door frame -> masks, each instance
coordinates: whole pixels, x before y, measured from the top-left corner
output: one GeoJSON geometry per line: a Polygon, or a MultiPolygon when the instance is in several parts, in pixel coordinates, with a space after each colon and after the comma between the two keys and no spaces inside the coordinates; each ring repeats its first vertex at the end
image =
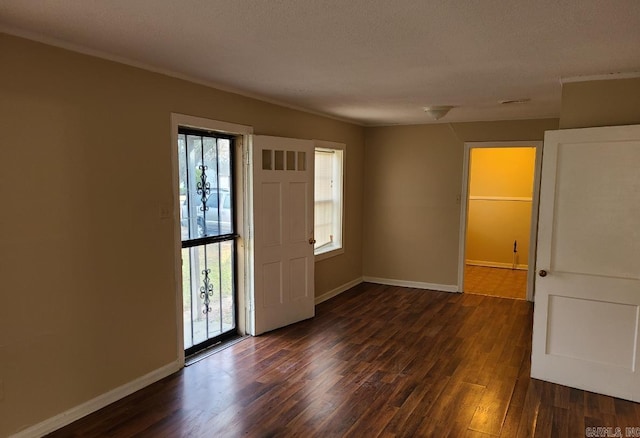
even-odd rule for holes
{"type": "Polygon", "coordinates": [[[540,188],[540,180],[542,163],[543,141],[497,141],[495,142],[465,142],[464,146],[461,199],[458,264],[458,292],[462,293],[464,289],[464,270],[466,262],[466,242],[468,214],[470,171],[470,162],[471,148],[498,148],[521,147],[535,147],[534,187],[532,199],[530,234],[528,262],[526,301],[534,301],[535,258],[536,253],[540,188]]]}
{"type": "Polygon", "coordinates": [[[250,172],[247,172],[253,127],[176,113],[171,113],[170,117],[171,129],[171,149],[170,153],[172,172],[172,187],[173,199],[172,210],[174,249],[173,254],[174,278],[174,286],[176,301],[177,358],[179,366],[184,367],[185,360],[182,291],[182,256],[181,233],[179,215],[180,208],[179,185],[179,167],[177,150],[178,128],[183,127],[217,132],[236,136],[235,148],[236,156],[234,174],[234,182],[237,194],[234,200],[235,204],[237,231],[239,235],[237,242],[237,275],[236,279],[237,293],[237,331],[242,334],[251,332],[250,321],[248,314],[252,295],[251,266],[251,229],[250,212],[249,197],[251,188],[250,179],[250,172]]]}

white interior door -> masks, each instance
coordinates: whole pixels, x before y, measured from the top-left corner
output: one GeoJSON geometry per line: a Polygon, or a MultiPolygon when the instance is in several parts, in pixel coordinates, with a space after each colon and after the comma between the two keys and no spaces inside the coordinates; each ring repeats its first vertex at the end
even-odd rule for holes
{"type": "Polygon", "coordinates": [[[254,227],[254,302],[253,311],[255,334],[261,334],[314,316],[314,223],[313,219],[314,197],[314,145],[312,141],[264,136],[253,136],[253,205],[254,227]]]}
{"type": "Polygon", "coordinates": [[[536,289],[533,332],[532,377],[630,400],[640,401],[640,377],[638,370],[640,283],[640,125],[628,126],[564,130],[547,132],[544,145],[538,241],[536,289]]]}

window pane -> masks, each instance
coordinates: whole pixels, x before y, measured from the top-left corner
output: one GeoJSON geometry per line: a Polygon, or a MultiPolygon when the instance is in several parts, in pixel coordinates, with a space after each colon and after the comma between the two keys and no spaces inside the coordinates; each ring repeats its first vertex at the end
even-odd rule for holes
{"type": "Polygon", "coordinates": [[[234,282],[234,267],[233,263],[235,259],[234,250],[234,245],[232,241],[220,242],[220,248],[221,252],[220,257],[221,281],[221,305],[222,323],[223,331],[227,331],[235,327],[235,323],[234,282]]]}
{"type": "Polygon", "coordinates": [[[218,190],[219,192],[218,179],[217,143],[216,138],[202,137],[203,147],[203,161],[204,165],[202,171],[204,177],[202,180],[203,193],[199,193],[206,201],[203,213],[203,219],[199,224],[199,236],[201,237],[220,234],[218,200],[219,202],[218,190]]]}
{"type": "Polygon", "coordinates": [[[280,150],[276,150],[275,153],[275,170],[284,170],[284,151],[280,150]]]}
{"type": "Polygon", "coordinates": [[[231,186],[232,188],[231,152],[231,141],[227,139],[218,139],[218,185],[220,194],[219,203],[219,216],[220,234],[228,234],[233,233],[234,229],[233,218],[231,210],[233,203],[231,186]]]}
{"type": "Polygon", "coordinates": [[[207,265],[209,269],[207,276],[209,292],[209,311],[207,315],[208,321],[208,337],[213,337],[222,333],[221,326],[220,278],[221,271],[220,266],[220,244],[207,245],[207,265]]]}
{"type": "Polygon", "coordinates": [[[314,236],[316,241],[314,248],[320,252],[341,248],[342,213],[341,209],[342,203],[342,150],[315,149],[315,187],[314,236]]]}
{"type": "Polygon", "coordinates": [[[186,249],[182,249],[182,274],[183,308],[184,338],[184,349],[188,348],[194,345],[191,321],[192,302],[191,299],[191,269],[190,250],[185,248],[186,249]]]}
{"type": "Polygon", "coordinates": [[[202,142],[202,136],[186,135],[187,162],[186,163],[186,175],[188,191],[185,195],[187,204],[187,225],[189,229],[189,238],[193,238],[202,237],[197,228],[202,224],[204,218],[204,206],[202,196],[199,192],[203,177],[202,142]]]}
{"type": "Polygon", "coordinates": [[[183,249],[183,299],[185,348],[201,343],[207,339],[235,329],[234,290],[234,246],[233,241],[227,241],[183,249]]]}
{"type": "Polygon", "coordinates": [[[315,248],[317,248],[331,243],[333,239],[332,233],[333,217],[333,201],[322,201],[315,203],[315,240],[316,238],[315,248]]]}
{"type": "Polygon", "coordinates": [[[190,276],[191,280],[189,287],[191,294],[191,323],[193,335],[192,341],[194,345],[204,342],[207,338],[207,319],[208,307],[206,303],[206,296],[203,296],[201,289],[204,287],[204,273],[207,268],[205,253],[205,246],[196,246],[188,249],[190,254],[189,261],[190,276]]]}
{"type": "Polygon", "coordinates": [[[233,233],[232,212],[233,200],[231,196],[232,177],[231,140],[195,135],[180,135],[185,151],[181,154],[186,158],[180,162],[181,170],[180,174],[181,182],[181,210],[180,214],[183,240],[233,233]]]}
{"type": "Polygon", "coordinates": [[[296,152],[294,151],[286,151],[287,170],[295,170],[296,158],[296,152]]]}
{"type": "Polygon", "coordinates": [[[178,135],[178,148],[179,170],[179,200],[181,232],[181,240],[187,240],[189,236],[188,217],[189,219],[188,204],[188,195],[187,172],[186,136],[183,134],[178,135]]]}
{"type": "Polygon", "coordinates": [[[273,169],[272,160],[272,150],[271,150],[266,149],[262,150],[262,169],[265,170],[271,170],[273,169]]]}

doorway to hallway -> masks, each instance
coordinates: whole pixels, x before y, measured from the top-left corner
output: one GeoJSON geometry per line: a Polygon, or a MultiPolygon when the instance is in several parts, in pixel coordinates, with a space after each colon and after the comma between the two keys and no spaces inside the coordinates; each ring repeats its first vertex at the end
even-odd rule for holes
{"type": "Polygon", "coordinates": [[[537,215],[537,187],[540,142],[510,142],[506,143],[465,143],[465,159],[462,204],[460,257],[459,262],[459,290],[468,293],[519,299],[532,299],[533,291],[530,267],[534,262],[537,215]]]}

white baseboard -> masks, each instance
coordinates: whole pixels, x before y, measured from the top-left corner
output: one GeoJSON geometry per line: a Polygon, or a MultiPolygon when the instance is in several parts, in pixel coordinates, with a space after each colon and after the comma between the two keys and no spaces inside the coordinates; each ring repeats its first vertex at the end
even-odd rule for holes
{"type": "Polygon", "coordinates": [[[316,305],[332,298],[363,282],[363,278],[359,277],[332,290],[315,298],[315,303],[316,305]]]}
{"type": "MultiPolygon", "coordinates": [[[[491,261],[467,260],[464,262],[468,265],[488,267],[501,268],[512,269],[512,263],[493,262],[491,261]]],[[[524,264],[517,264],[515,269],[522,270],[528,270],[528,265],[524,264]]]]}
{"type": "Polygon", "coordinates": [[[425,289],[437,291],[452,292],[458,292],[458,285],[449,285],[437,284],[422,282],[407,281],[401,280],[380,278],[374,277],[369,277],[365,276],[363,281],[373,283],[403,287],[425,289]]]}
{"type": "Polygon", "coordinates": [[[22,438],[41,437],[65,426],[102,408],[178,371],[181,367],[178,360],[177,360],[123,385],[48,419],[41,422],[10,436],[10,438],[22,438]]]}

